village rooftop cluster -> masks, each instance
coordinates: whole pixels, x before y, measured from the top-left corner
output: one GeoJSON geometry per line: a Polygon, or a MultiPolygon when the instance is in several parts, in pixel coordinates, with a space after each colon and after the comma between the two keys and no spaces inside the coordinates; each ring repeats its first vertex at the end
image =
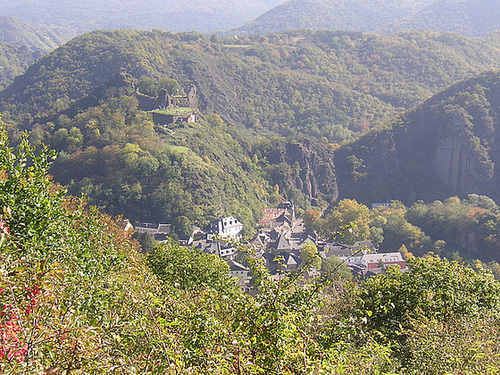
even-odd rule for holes
{"type": "MultiPolygon", "coordinates": [[[[321,258],[337,257],[349,267],[353,275],[363,279],[384,272],[388,266],[397,266],[403,271],[407,270],[407,265],[400,252],[380,253],[371,241],[362,241],[351,244],[345,244],[335,241],[324,240],[315,233],[308,232],[302,219],[296,217],[293,202],[283,201],[275,208],[264,209],[262,218],[259,222],[260,229],[247,244],[253,247],[257,256],[263,259],[271,275],[277,277],[286,272],[291,272],[301,269],[305,264],[305,260],[301,257],[301,253],[306,246],[315,246],[321,258]]],[[[230,274],[238,278],[242,286],[248,286],[252,277],[250,269],[238,261],[238,252],[234,244],[235,240],[242,241],[243,224],[235,217],[225,217],[213,221],[204,229],[194,228],[192,235],[177,239],[181,245],[194,247],[205,253],[216,255],[226,261],[230,268],[230,274]]],[[[170,224],[137,223],[133,228],[129,223],[129,228],[138,233],[146,233],[153,239],[160,242],[169,240],[172,229],[170,224]]],[[[314,270],[310,277],[317,276],[318,271],[314,270]]]]}

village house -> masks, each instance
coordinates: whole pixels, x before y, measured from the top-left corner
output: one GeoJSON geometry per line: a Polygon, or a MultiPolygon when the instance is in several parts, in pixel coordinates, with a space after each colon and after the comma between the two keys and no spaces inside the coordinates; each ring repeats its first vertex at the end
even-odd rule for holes
{"type": "Polygon", "coordinates": [[[283,201],[275,208],[267,208],[263,209],[262,214],[263,212],[262,218],[259,222],[259,226],[266,228],[273,228],[281,225],[286,222],[290,225],[295,219],[295,211],[293,203],[288,201],[283,201]]]}
{"type": "Polygon", "coordinates": [[[140,222],[135,225],[134,230],[135,228],[135,233],[146,233],[153,239],[160,241],[164,241],[171,232],[171,224],[162,223],[158,224],[142,222],[140,222]]]}
{"type": "Polygon", "coordinates": [[[310,233],[306,233],[305,226],[303,220],[295,218],[295,212],[293,203],[283,200],[277,208],[263,210],[264,219],[259,222],[261,225],[266,224],[253,239],[252,242],[257,248],[274,253],[285,251],[299,251],[309,242],[316,243],[316,236],[310,233]]]}
{"type": "Polygon", "coordinates": [[[349,266],[353,266],[358,267],[367,271],[372,271],[375,269],[379,269],[386,268],[393,265],[398,266],[402,270],[407,270],[407,265],[400,252],[393,252],[391,253],[365,254],[354,255],[351,257],[346,259],[346,264],[349,266]]]}
{"type": "Polygon", "coordinates": [[[266,267],[269,271],[270,275],[274,275],[282,273],[286,271],[291,271],[299,269],[302,263],[299,252],[295,251],[284,251],[277,253],[264,253],[262,256],[266,263],[266,267]]]}
{"type": "Polygon", "coordinates": [[[214,236],[219,236],[223,238],[241,239],[241,232],[243,228],[243,224],[237,219],[233,217],[226,217],[219,220],[215,220],[210,223],[206,231],[209,239],[214,236]]]}
{"type": "Polygon", "coordinates": [[[351,247],[341,243],[337,242],[319,242],[317,245],[319,253],[322,258],[326,258],[334,256],[343,259],[353,256],[353,252],[351,247]]]}
{"type": "Polygon", "coordinates": [[[238,278],[239,282],[242,287],[245,287],[250,283],[251,279],[251,272],[249,268],[233,260],[232,260],[227,261],[230,269],[229,272],[231,276],[238,278]]]}
{"type": "Polygon", "coordinates": [[[195,246],[197,248],[203,252],[209,254],[217,255],[222,258],[227,258],[232,259],[236,253],[236,248],[229,244],[224,243],[223,241],[215,240],[205,240],[201,241],[198,241],[195,246]]]}
{"type": "Polygon", "coordinates": [[[130,222],[128,219],[122,219],[117,221],[117,225],[124,231],[122,232],[129,232],[134,233],[134,227],[130,222]]]}

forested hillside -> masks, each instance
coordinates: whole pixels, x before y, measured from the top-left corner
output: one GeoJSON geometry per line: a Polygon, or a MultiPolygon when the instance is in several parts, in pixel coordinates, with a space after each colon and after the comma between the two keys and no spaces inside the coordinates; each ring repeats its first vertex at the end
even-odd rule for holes
{"type": "Polygon", "coordinates": [[[115,374],[125,369],[154,374],[261,373],[290,375],[298,373],[394,373],[403,374],[468,371],[472,374],[498,370],[498,316],[500,285],[479,263],[471,268],[431,256],[424,259],[408,258],[411,271],[403,273],[394,267],[381,275],[355,285],[334,272],[323,278],[307,279],[303,277],[311,265],[296,273],[285,272],[279,280],[271,277],[249,248],[240,247],[254,271],[255,297],[241,292],[235,279],[228,275],[228,265],[217,257],[169,243],[159,244],[149,255],[140,254],[137,245],[114,221],[76,199],[67,197],[63,188],[54,184],[47,174],[51,155],[44,151],[40,155],[24,138],[16,151],[9,146],[6,131],[0,131],[0,255],[1,261],[0,370],[4,373],[56,373],[115,374]]]}
{"type": "Polygon", "coordinates": [[[24,73],[26,69],[46,53],[51,51],[73,37],[76,34],[66,29],[36,25],[21,20],[14,17],[4,16],[0,16],[0,90],[11,84],[14,78],[24,73]]]}
{"type": "Polygon", "coordinates": [[[0,42],[0,90],[11,84],[14,78],[24,73],[26,69],[41,57],[41,51],[34,51],[24,46],[20,46],[2,42],[0,42]]]}
{"type": "Polygon", "coordinates": [[[500,33],[485,39],[472,39],[453,34],[427,33],[401,33],[394,37],[369,34],[333,32],[294,32],[240,40],[211,38],[191,33],[172,34],[159,32],[114,31],[107,32],[98,31],[78,37],[39,61],[11,86],[0,94],[1,110],[16,118],[26,114],[36,118],[57,111],[90,94],[107,80],[124,70],[137,79],[147,76],[157,79],[164,77],[175,78],[184,88],[193,82],[198,88],[201,109],[217,113],[230,122],[259,130],[267,129],[285,136],[303,135],[326,138],[335,142],[351,138],[356,134],[387,121],[403,109],[408,108],[458,80],[471,77],[482,71],[499,67],[500,33]]]}
{"type": "Polygon", "coordinates": [[[300,28],[316,30],[336,30],[393,33],[406,30],[443,31],[455,32],[473,37],[486,36],[493,31],[500,30],[500,3],[495,0],[407,0],[403,1],[387,0],[353,0],[349,1],[333,0],[289,0],[265,13],[254,20],[232,31],[238,34],[266,34],[287,31],[300,28]]]}
{"type": "MultiPolygon", "coordinates": [[[[325,208],[339,197],[337,174],[342,177],[340,194],[365,201],[399,199],[411,204],[414,199],[435,199],[463,193],[490,193],[478,179],[479,189],[454,190],[447,184],[438,184],[436,176],[422,180],[418,172],[387,187],[390,182],[386,177],[400,170],[399,158],[374,157],[373,179],[364,179],[365,157],[344,154],[345,147],[338,154],[339,171],[335,171],[333,152],[335,144],[355,137],[378,125],[387,124],[392,117],[451,83],[498,65],[500,35],[482,39],[472,39],[448,33],[402,33],[395,37],[356,33],[320,32],[295,32],[241,40],[210,38],[194,33],[122,31],[94,32],[76,38],[43,58],[0,94],[2,108],[15,136],[19,130],[30,130],[32,142],[49,144],[61,153],[52,173],[76,195],[86,194],[90,202],[113,214],[124,214],[135,220],[171,220],[182,216],[199,225],[221,214],[236,214],[249,225],[256,222],[263,204],[274,204],[282,197],[294,200],[302,210],[316,204],[325,208]],[[197,85],[200,110],[204,113],[195,124],[160,130],[154,127],[151,116],[140,104],[145,94],[157,97],[162,86],[184,90],[191,84],[197,85]],[[365,194],[372,186],[377,188],[365,194]]],[[[386,144],[378,141],[372,146],[384,152],[386,144]]]]}
{"type": "Polygon", "coordinates": [[[67,185],[70,193],[78,196],[85,194],[90,203],[113,215],[121,214],[133,220],[164,221],[171,222],[181,217],[201,226],[207,225],[208,220],[225,215],[236,215],[250,228],[258,221],[263,206],[278,204],[280,198],[284,196],[294,200],[299,207],[308,207],[313,200],[327,205],[334,201],[338,193],[336,186],[332,152],[328,146],[316,141],[295,141],[282,138],[265,139],[248,134],[225,122],[216,114],[199,117],[196,123],[160,127],[154,125],[150,114],[138,109],[138,100],[133,96],[119,95],[70,117],[63,113],[50,121],[37,124],[31,129],[30,139],[37,144],[42,142],[61,152],[51,171],[57,181],[67,185]]]}
{"type": "Polygon", "coordinates": [[[492,71],[455,85],[438,94],[394,121],[392,125],[368,133],[356,141],[341,148],[337,154],[336,161],[341,195],[362,198],[366,201],[384,201],[388,199],[399,199],[409,203],[419,199],[432,200],[438,198],[445,198],[455,194],[479,193],[487,195],[496,200],[500,199],[499,184],[499,157],[498,140],[500,101],[500,72],[492,71]]]}
{"type": "Polygon", "coordinates": [[[492,32],[500,29],[500,3],[495,0],[440,0],[433,3],[412,16],[383,28],[384,31],[416,30],[450,31],[465,35],[478,37],[485,36],[492,32]]]}
{"type": "Polygon", "coordinates": [[[0,16],[0,41],[19,46],[25,46],[32,50],[38,50],[44,52],[48,52],[56,48],[76,35],[76,33],[66,28],[49,27],[30,23],[14,17],[6,16],[0,16]]]}
{"type": "MultiPolygon", "coordinates": [[[[182,374],[193,375],[402,374],[500,374],[500,191],[500,32],[478,39],[445,32],[400,32],[391,36],[348,31],[294,31],[263,36],[233,37],[184,32],[116,30],[96,31],[77,37],[41,58],[14,79],[36,56],[29,47],[0,42],[0,77],[14,82],[0,92],[0,374],[182,374]],[[235,257],[178,245],[180,238],[191,235],[199,240],[208,221],[224,218],[243,223],[242,240],[215,238],[213,245],[230,246],[235,257]],[[135,241],[129,224],[141,221],[172,224],[167,238],[161,243],[140,234],[135,241]],[[256,240],[251,240],[265,207],[291,207],[280,215],[284,225],[260,232],[256,240]],[[351,252],[343,262],[327,249],[351,252]],[[276,249],[257,245],[277,236],[276,249]],[[291,264],[277,251],[286,243],[291,264]],[[234,268],[248,276],[236,280],[234,268]],[[360,260],[379,255],[371,265],[360,260]],[[266,257],[278,266],[272,274],[266,257]],[[361,263],[345,265],[357,256],[361,263]]],[[[141,14],[128,13],[145,2],[111,2],[99,22],[154,21],[165,14],[156,1],[141,14]]],[[[71,13],[76,11],[89,28],[88,9],[97,4],[32,0],[29,15],[42,17],[41,7],[52,4],[71,27],[80,27],[71,13]]],[[[196,21],[207,14],[194,11],[201,2],[170,3],[169,16],[196,21]]],[[[230,20],[234,15],[230,1],[214,2],[211,10],[230,20]]],[[[398,1],[400,13],[415,12],[424,2],[398,1]]],[[[41,44],[38,34],[26,33],[9,42],[41,44]]],[[[373,25],[387,13],[373,7],[373,25]]],[[[16,9],[21,2],[5,0],[0,7],[16,9]]],[[[351,2],[338,2],[355,19],[351,2]]],[[[368,13],[375,3],[366,0],[362,9],[368,13]]],[[[241,3],[239,9],[253,6],[251,1],[241,3]]],[[[271,1],[254,4],[255,10],[271,1]]]]}
{"type": "Polygon", "coordinates": [[[265,13],[259,17],[233,31],[239,34],[266,34],[286,31],[300,28],[318,30],[330,30],[361,31],[365,32],[378,30],[388,24],[412,16],[428,5],[432,4],[434,0],[407,0],[403,1],[391,0],[353,0],[349,1],[331,0],[289,0],[265,13]]]}

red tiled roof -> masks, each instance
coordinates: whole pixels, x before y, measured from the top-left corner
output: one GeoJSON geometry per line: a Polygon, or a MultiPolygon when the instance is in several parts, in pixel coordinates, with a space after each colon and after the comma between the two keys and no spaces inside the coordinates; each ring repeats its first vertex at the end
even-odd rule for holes
{"type": "Polygon", "coordinates": [[[264,209],[263,210],[263,214],[262,219],[259,220],[259,225],[261,226],[268,227],[270,226],[272,221],[277,218],[281,215],[286,211],[285,209],[271,208],[266,208],[264,209]]]}

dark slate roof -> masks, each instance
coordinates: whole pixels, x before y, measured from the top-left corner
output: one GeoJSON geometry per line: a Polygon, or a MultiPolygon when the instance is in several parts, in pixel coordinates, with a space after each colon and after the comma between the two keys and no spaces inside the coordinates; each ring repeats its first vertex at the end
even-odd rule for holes
{"type": "Polygon", "coordinates": [[[227,261],[231,271],[249,271],[249,268],[244,266],[243,265],[232,260],[227,261]]]}

